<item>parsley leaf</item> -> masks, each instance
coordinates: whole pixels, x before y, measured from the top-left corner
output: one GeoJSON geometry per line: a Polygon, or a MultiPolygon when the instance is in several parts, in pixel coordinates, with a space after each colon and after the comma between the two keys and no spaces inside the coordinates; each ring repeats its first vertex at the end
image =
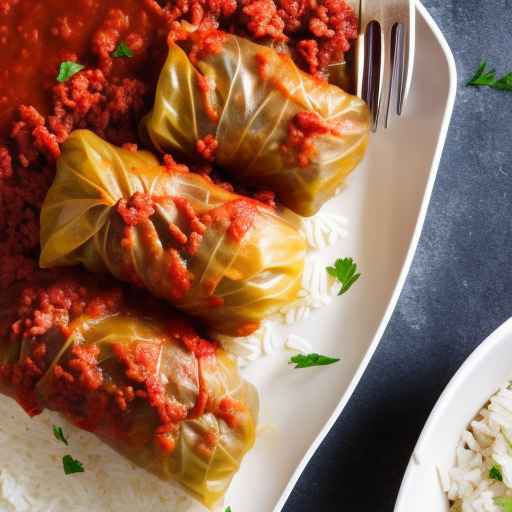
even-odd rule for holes
{"type": "Polygon", "coordinates": [[[492,86],[495,89],[505,91],[512,91],[512,72],[505,75],[494,83],[492,86]]]}
{"type": "Polygon", "coordinates": [[[338,294],[339,295],[345,294],[359,278],[361,274],[357,273],[357,265],[352,258],[337,259],[333,267],[327,267],[327,272],[341,283],[341,288],[338,294]]]}
{"type": "Polygon", "coordinates": [[[333,358],[315,353],[310,354],[306,355],[301,354],[291,357],[288,364],[294,364],[296,365],[294,369],[306,368],[316,366],[330,365],[339,361],[339,359],[333,358]]]}
{"type": "Polygon", "coordinates": [[[125,42],[119,42],[116,48],[112,53],[112,57],[117,58],[126,57],[130,58],[133,57],[133,51],[129,48],[125,42]]]}
{"type": "Polygon", "coordinates": [[[495,83],[496,79],[496,71],[493,69],[486,72],[486,61],[482,61],[478,69],[473,77],[468,81],[466,85],[471,86],[491,86],[495,83]]]}
{"type": "Polygon", "coordinates": [[[231,508],[229,505],[225,510],[225,512],[232,512],[231,508]]]}
{"type": "Polygon", "coordinates": [[[70,455],[65,455],[62,460],[63,460],[63,466],[65,474],[67,475],[75,473],[84,472],[84,470],[83,466],[81,462],[75,459],[70,455]]]}
{"type": "Polygon", "coordinates": [[[495,480],[499,481],[503,481],[503,478],[502,473],[500,467],[496,464],[495,464],[490,468],[489,473],[489,478],[495,480]]]}
{"type": "Polygon", "coordinates": [[[82,70],[85,66],[81,64],[71,61],[64,61],[60,63],[59,70],[57,77],[56,76],[57,81],[62,82],[66,81],[72,76],[82,70]]]}
{"type": "Polygon", "coordinates": [[[499,79],[496,79],[496,72],[494,69],[486,70],[487,63],[484,60],[480,65],[474,76],[467,82],[466,86],[489,87],[497,90],[506,91],[512,91],[512,72],[508,73],[499,79]]]}
{"type": "Polygon", "coordinates": [[[508,497],[496,497],[498,498],[494,498],[494,502],[497,506],[501,507],[504,512],[512,512],[512,498],[508,497]]]}
{"type": "Polygon", "coordinates": [[[68,445],[68,442],[64,435],[62,427],[59,427],[55,425],[53,425],[53,432],[54,436],[57,440],[62,442],[66,445],[68,445]]]}

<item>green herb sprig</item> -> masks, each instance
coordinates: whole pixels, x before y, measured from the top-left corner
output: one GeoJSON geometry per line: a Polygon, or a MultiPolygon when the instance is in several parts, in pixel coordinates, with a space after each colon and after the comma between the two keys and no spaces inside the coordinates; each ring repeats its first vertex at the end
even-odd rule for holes
{"type": "Polygon", "coordinates": [[[232,512],[231,508],[229,505],[225,510],[225,512],[232,512]]]}
{"type": "Polygon", "coordinates": [[[65,455],[62,460],[63,464],[64,473],[67,475],[77,473],[84,472],[83,466],[81,462],[75,459],[70,455],[65,455]]]}
{"type": "Polygon", "coordinates": [[[82,70],[85,66],[79,63],[71,61],[64,61],[60,63],[59,70],[58,74],[56,78],[58,82],[64,82],[66,81],[75,74],[82,70]]]}
{"type": "Polygon", "coordinates": [[[490,468],[489,473],[489,478],[498,481],[503,481],[503,478],[502,473],[500,467],[496,464],[495,464],[490,468]]]}
{"type": "Polygon", "coordinates": [[[335,363],[339,361],[339,359],[326,356],[315,353],[310,354],[306,355],[301,354],[291,357],[288,364],[295,364],[294,369],[298,369],[311,367],[329,365],[335,363]]]}
{"type": "Polygon", "coordinates": [[[346,293],[359,278],[361,274],[357,272],[357,265],[352,258],[345,258],[341,259],[337,259],[333,267],[327,267],[327,272],[341,284],[341,288],[338,294],[339,295],[346,293]]]}
{"type": "MultiPolygon", "coordinates": [[[[63,456],[62,460],[64,472],[66,475],[83,472],[85,471],[81,462],[73,458],[71,455],[67,454],[68,455],[63,456]]],[[[59,441],[63,443],[67,446],[69,445],[68,441],[64,435],[63,429],[59,426],[53,425],[53,434],[55,438],[59,441]]]]}
{"type": "Polygon", "coordinates": [[[133,52],[128,46],[125,42],[119,42],[115,49],[112,53],[112,57],[116,58],[120,58],[125,57],[129,58],[133,57],[133,52]]]}
{"type": "Polygon", "coordinates": [[[55,438],[59,441],[60,441],[66,445],[68,445],[68,442],[64,435],[62,427],[61,427],[54,425],[53,426],[53,433],[55,438]]]}
{"type": "Polygon", "coordinates": [[[482,61],[473,77],[467,82],[466,86],[483,87],[489,87],[498,90],[512,92],[512,72],[510,72],[498,79],[496,77],[496,70],[492,69],[488,70],[486,61],[482,61]]]}

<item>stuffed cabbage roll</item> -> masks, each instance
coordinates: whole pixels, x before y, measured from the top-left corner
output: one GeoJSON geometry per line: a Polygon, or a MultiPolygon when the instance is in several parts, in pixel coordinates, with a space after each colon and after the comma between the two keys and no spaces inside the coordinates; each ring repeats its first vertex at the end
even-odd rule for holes
{"type": "Polygon", "coordinates": [[[218,32],[215,45],[210,34],[196,37],[190,54],[176,43],[171,43],[169,53],[160,75],[153,109],[142,121],[141,130],[143,137],[148,137],[161,151],[178,150],[189,156],[198,152],[207,159],[213,159],[236,179],[246,184],[269,188],[274,191],[285,206],[304,216],[311,216],[332,196],[363,157],[368,143],[369,115],[365,102],[333,85],[319,80],[300,70],[287,55],[280,54],[275,50],[236,36],[218,32]]]}
{"type": "Polygon", "coordinates": [[[257,394],[253,386],[241,379],[234,361],[214,343],[201,338],[187,321],[170,310],[161,310],[145,296],[126,299],[126,292],[107,283],[91,283],[98,278],[76,275],[26,287],[8,301],[2,296],[3,317],[0,335],[0,392],[16,399],[31,416],[48,409],[57,411],[74,424],[93,433],[135,464],[165,480],[177,481],[198,500],[210,507],[222,498],[244,455],[254,444],[258,404],[257,394]],[[5,312],[9,308],[11,312],[9,323],[5,312]]]}
{"type": "Polygon", "coordinates": [[[40,266],[44,268],[82,264],[91,271],[110,273],[119,279],[145,287],[154,295],[168,300],[180,309],[198,317],[217,332],[230,335],[246,335],[258,328],[261,320],[294,299],[300,287],[305,249],[305,240],[294,224],[297,219],[291,211],[280,211],[257,201],[232,193],[196,174],[181,171],[178,166],[167,170],[148,152],[134,152],[112,146],[89,131],[75,131],[63,145],[62,154],[57,163],[57,174],[44,202],[41,213],[41,247],[40,266]]]}

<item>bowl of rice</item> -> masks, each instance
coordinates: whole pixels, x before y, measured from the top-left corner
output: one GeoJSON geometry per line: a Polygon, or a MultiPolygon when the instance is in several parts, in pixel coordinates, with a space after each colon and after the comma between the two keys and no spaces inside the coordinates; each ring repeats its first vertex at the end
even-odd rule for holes
{"type": "Polygon", "coordinates": [[[468,358],[450,381],[431,413],[420,436],[406,471],[393,512],[512,512],[512,317],[490,335],[468,358]]]}

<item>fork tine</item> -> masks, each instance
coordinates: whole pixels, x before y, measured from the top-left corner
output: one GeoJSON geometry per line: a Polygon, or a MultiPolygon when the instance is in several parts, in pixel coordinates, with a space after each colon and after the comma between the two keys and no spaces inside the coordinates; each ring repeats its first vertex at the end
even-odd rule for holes
{"type": "Polygon", "coordinates": [[[379,114],[381,108],[382,94],[382,89],[384,77],[384,38],[380,27],[377,22],[371,22],[368,26],[365,35],[365,63],[364,67],[362,97],[368,103],[373,120],[373,131],[377,129],[379,114]]]}
{"type": "Polygon", "coordinates": [[[407,49],[407,45],[406,40],[407,36],[405,32],[407,29],[400,23],[395,26],[395,36],[392,43],[396,46],[393,52],[392,50],[393,72],[396,68],[396,88],[397,92],[396,105],[396,111],[397,115],[401,115],[403,107],[407,72],[406,67],[407,61],[407,57],[406,53],[407,49]]]}
{"type": "Polygon", "coordinates": [[[387,5],[385,18],[386,28],[386,40],[391,41],[391,46],[395,45],[395,49],[391,48],[389,59],[389,65],[395,68],[396,75],[391,77],[396,80],[390,85],[393,87],[392,94],[396,96],[396,104],[389,104],[388,108],[393,115],[401,115],[412,82],[414,50],[415,10],[415,4],[414,0],[387,0],[383,2],[387,5]],[[399,30],[394,29],[395,26],[399,27],[399,30]]]}
{"type": "Polygon", "coordinates": [[[382,18],[382,11],[380,3],[373,0],[361,0],[360,5],[360,36],[358,42],[358,93],[368,104],[372,115],[373,124],[372,128],[375,132],[378,126],[379,112],[381,107],[382,93],[382,89],[384,81],[385,59],[385,37],[379,22],[382,18]]]}
{"type": "Polygon", "coordinates": [[[398,114],[401,115],[403,108],[408,96],[412,82],[414,65],[415,47],[415,33],[416,17],[415,2],[412,0],[407,0],[407,9],[403,11],[404,13],[404,17],[401,21],[404,25],[405,29],[404,40],[404,76],[401,85],[400,101],[399,105],[398,114]]]}
{"type": "Polygon", "coordinates": [[[414,33],[415,7],[414,0],[360,0],[360,35],[356,54],[358,58],[357,69],[358,83],[357,92],[369,105],[373,120],[373,132],[377,129],[380,119],[383,119],[383,123],[386,128],[392,115],[401,115],[410,87],[412,79],[414,48],[414,33]],[[375,24],[380,28],[380,38],[375,36],[375,24]]]}
{"type": "Polygon", "coordinates": [[[385,127],[388,127],[391,109],[395,106],[397,114],[401,114],[401,109],[403,93],[404,75],[404,27],[402,23],[395,23],[391,28],[391,32],[389,37],[390,43],[389,50],[389,56],[390,76],[387,88],[385,127]]]}
{"type": "Polygon", "coordinates": [[[383,126],[387,128],[390,120],[390,116],[398,112],[402,94],[404,71],[404,35],[408,12],[404,15],[404,3],[410,0],[386,0],[379,3],[386,6],[385,12],[381,14],[381,23],[383,27],[384,37],[387,44],[385,59],[385,79],[383,93],[383,98],[381,104],[381,114],[384,119],[383,126]]]}

